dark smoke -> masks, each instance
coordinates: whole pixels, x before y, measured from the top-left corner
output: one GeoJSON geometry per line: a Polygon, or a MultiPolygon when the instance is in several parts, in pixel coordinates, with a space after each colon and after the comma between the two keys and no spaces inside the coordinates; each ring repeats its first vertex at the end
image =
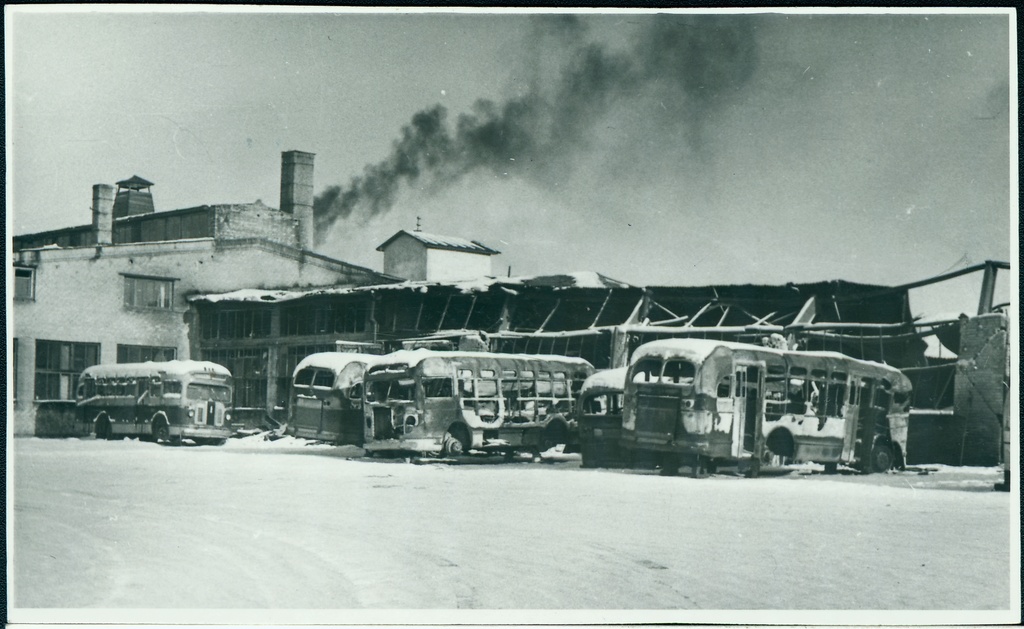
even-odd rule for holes
{"type": "Polygon", "coordinates": [[[586,27],[576,16],[537,16],[527,50],[561,50],[564,62],[552,81],[545,81],[538,70],[526,93],[501,103],[482,98],[450,125],[446,108],[438,104],[414,115],[384,161],[368,166],[345,186],[330,186],[314,199],[318,238],[323,238],[335,221],[354,215],[370,217],[389,211],[404,186],[415,187],[429,194],[440,192],[473,171],[490,171],[501,176],[514,176],[544,185],[571,166],[574,156],[588,149],[595,127],[613,106],[655,97],[660,106],[653,114],[659,123],[685,127],[689,143],[701,143],[703,122],[749,81],[757,63],[754,30],[747,17],[689,16],[666,15],[641,18],[646,23],[628,50],[616,51],[604,45],[586,42],[586,27]]]}

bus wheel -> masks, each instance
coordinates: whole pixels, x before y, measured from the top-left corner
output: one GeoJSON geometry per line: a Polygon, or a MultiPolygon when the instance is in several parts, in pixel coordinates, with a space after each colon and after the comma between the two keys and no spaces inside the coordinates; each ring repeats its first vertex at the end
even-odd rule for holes
{"type": "Polygon", "coordinates": [[[442,444],[442,454],[445,456],[458,456],[462,455],[468,451],[468,443],[464,433],[465,431],[457,426],[452,426],[445,435],[442,444]]]}
{"type": "Polygon", "coordinates": [[[594,468],[598,467],[597,461],[596,448],[587,442],[583,442],[581,445],[581,468],[594,468]]]}
{"type": "Polygon", "coordinates": [[[893,453],[891,447],[886,444],[875,444],[871,451],[869,471],[876,473],[882,473],[887,471],[893,466],[893,453]]]}
{"type": "Polygon", "coordinates": [[[837,474],[838,470],[838,462],[828,462],[824,464],[824,473],[831,475],[837,474]]]}
{"type": "Polygon", "coordinates": [[[169,427],[165,420],[158,420],[158,422],[153,425],[152,432],[154,440],[158,443],[161,441],[166,441],[170,440],[169,427]]]}
{"type": "Polygon", "coordinates": [[[97,440],[108,440],[112,439],[112,432],[109,419],[105,417],[97,420],[95,431],[97,440]]]}
{"type": "Polygon", "coordinates": [[[678,456],[673,453],[665,453],[661,458],[661,462],[659,474],[662,476],[677,476],[678,474],[680,462],[678,456]]]}
{"type": "Polygon", "coordinates": [[[749,463],[743,475],[747,478],[757,478],[760,473],[760,460],[756,458],[749,459],[749,463]]]}
{"type": "Polygon", "coordinates": [[[542,446],[541,447],[542,451],[545,451],[560,444],[565,444],[567,441],[567,429],[565,425],[559,422],[553,422],[544,429],[542,446]]]}

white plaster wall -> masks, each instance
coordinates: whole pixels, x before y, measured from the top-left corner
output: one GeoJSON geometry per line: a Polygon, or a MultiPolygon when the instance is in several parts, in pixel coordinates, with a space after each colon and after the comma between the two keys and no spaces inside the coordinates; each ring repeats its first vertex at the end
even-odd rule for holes
{"type": "Polygon", "coordinates": [[[383,273],[414,281],[428,279],[427,267],[428,251],[424,244],[407,235],[403,234],[389,244],[384,251],[384,258],[383,273]]]}
{"type": "Polygon", "coordinates": [[[35,339],[100,343],[100,362],[116,363],[116,347],[118,343],[175,347],[179,358],[189,359],[188,329],[185,324],[188,294],[205,292],[221,292],[243,288],[263,288],[329,284],[339,281],[340,274],[321,261],[304,258],[305,262],[256,245],[234,247],[229,244],[216,245],[212,239],[186,241],[43,250],[38,253],[34,301],[15,301],[12,315],[13,337],[19,339],[17,402],[15,406],[15,434],[34,434],[35,418],[34,395],[35,339]],[[123,273],[176,278],[173,310],[133,310],[123,305],[123,273]]]}
{"type": "Polygon", "coordinates": [[[426,279],[433,281],[446,281],[478,278],[491,275],[491,261],[490,256],[468,252],[433,249],[427,250],[426,279]]]}

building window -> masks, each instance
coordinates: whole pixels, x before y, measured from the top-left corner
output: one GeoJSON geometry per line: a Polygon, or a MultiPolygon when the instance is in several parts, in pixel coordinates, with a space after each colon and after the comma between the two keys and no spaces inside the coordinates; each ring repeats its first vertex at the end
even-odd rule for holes
{"type": "Polygon", "coordinates": [[[209,349],[202,352],[203,359],[223,365],[232,373],[234,385],[234,404],[236,408],[266,408],[267,392],[268,348],[239,348],[237,349],[209,349]]]}
{"type": "Polygon", "coordinates": [[[79,376],[84,369],[99,362],[100,347],[98,343],[79,343],[43,340],[36,340],[35,400],[70,400],[74,398],[79,376]]]}
{"type": "Polygon", "coordinates": [[[15,267],[15,287],[14,298],[18,300],[34,300],[34,269],[22,267],[15,267]]]}
{"type": "Polygon", "coordinates": [[[170,310],[172,308],[174,280],[133,276],[124,276],[124,303],[126,307],[137,308],[170,310]]]}
{"type": "Polygon", "coordinates": [[[300,361],[310,354],[336,351],[334,344],[318,344],[282,347],[279,353],[277,375],[277,406],[287,406],[292,375],[300,361]]]}
{"type": "Polygon", "coordinates": [[[367,314],[365,304],[360,303],[321,305],[313,306],[305,305],[286,308],[282,309],[281,324],[281,334],[285,336],[297,336],[342,333],[360,333],[364,331],[367,314]]]}
{"type": "Polygon", "coordinates": [[[200,318],[201,335],[202,339],[230,339],[263,338],[271,335],[271,311],[265,308],[260,309],[228,310],[203,313],[200,318]]]}
{"type": "Polygon", "coordinates": [[[173,360],[176,358],[176,348],[172,347],[167,347],[117,344],[117,363],[134,363],[150,361],[161,362],[173,360]]]}

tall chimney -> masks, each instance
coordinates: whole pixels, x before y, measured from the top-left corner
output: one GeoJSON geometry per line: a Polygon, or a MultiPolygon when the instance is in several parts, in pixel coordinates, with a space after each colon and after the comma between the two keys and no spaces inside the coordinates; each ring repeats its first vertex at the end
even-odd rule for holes
{"type": "Polygon", "coordinates": [[[97,245],[112,245],[114,190],[113,186],[105,184],[97,184],[93,186],[92,217],[93,229],[95,233],[95,240],[97,245]]]}
{"type": "Polygon", "coordinates": [[[282,153],[282,163],[280,208],[282,212],[293,214],[297,222],[297,236],[298,246],[304,250],[311,250],[313,245],[313,202],[314,198],[313,185],[314,154],[300,151],[288,151],[282,153]]]}

